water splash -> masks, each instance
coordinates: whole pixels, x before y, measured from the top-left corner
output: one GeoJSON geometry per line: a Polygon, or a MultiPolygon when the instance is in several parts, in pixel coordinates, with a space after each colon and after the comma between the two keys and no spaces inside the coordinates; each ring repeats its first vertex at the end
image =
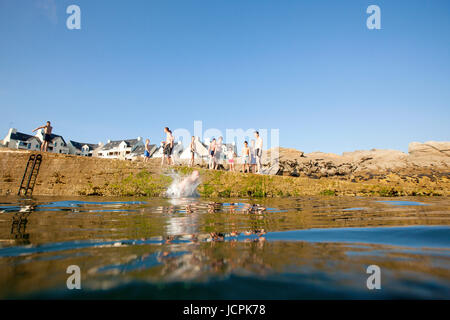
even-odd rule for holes
{"type": "Polygon", "coordinates": [[[199,195],[197,191],[197,188],[200,183],[200,179],[199,172],[195,170],[190,175],[182,177],[177,173],[174,172],[168,175],[173,178],[173,181],[166,192],[166,195],[171,198],[192,197],[198,197],[199,195]]]}

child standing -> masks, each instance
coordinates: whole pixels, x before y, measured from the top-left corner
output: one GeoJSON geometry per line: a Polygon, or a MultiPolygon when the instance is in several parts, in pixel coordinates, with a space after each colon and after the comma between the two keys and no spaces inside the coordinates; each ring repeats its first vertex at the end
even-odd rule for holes
{"type": "Polygon", "coordinates": [[[227,154],[229,165],[229,170],[234,172],[235,171],[234,160],[234,159],[236,155],[232,147],[230,147],[228,152],[227,154]]]}
{"type": "Polygon", "coordinates": [[[144,162],[148,162],[150,158],[150,140],[148,139],[146,139],[145,145],[144,158],[144,162]]]}
{"type": "Polygon", "coordinates": [[[243,173],[244,171],[244,174],[247,167],[247,172],[249,172],[250,154],[250,148],[248,147],[248,143],[246,140],[244,143],[244,146],[242,150],[243,164],[243,173]]]}

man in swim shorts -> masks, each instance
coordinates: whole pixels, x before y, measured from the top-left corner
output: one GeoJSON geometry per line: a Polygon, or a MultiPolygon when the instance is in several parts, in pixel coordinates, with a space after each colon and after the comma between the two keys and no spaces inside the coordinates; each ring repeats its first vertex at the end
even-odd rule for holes
{"type": "Polygon", "coordinates": [[[209,145],[208,152],[210,156],[209,165],[209,169],[214,169],[215,167],[215,160],[216,144],[216,140],[217,139],[213,138],[209,145]]]}
{"type": "Polygon", "coordinates": [[[41,126],[33,130],[33,132],[38,131],[36,130],[44,129],[43,141],[41,145],[41,152],[43,151],[47,152],[49,143],[51,143],[52,139],[51,140],[52,128],[50,121],[47,121],[46,125],[41,126]]]}

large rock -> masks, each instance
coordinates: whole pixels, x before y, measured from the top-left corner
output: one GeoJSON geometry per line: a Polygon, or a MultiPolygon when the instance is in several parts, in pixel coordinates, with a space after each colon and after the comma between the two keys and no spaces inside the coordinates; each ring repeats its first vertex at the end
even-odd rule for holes
{"type": "Polygon", "coordinates": [[[346,158],[347,162],[353,163],[358,166],[358,171],[363,171],[382,170],[398,168],[404,167],[408,164],[406,162],[408,155],[403,152],[397,150],[381,149],[373,149],[369,150],[360,150],[352,152],[344,152],[342,157],[346,158]]]}
{"type": "Polygon", "coordinates": [[[314,178],[340,176],[351,176],[355,174],[388,172],[408,169],[415,170],[418,168],[423,168],[445,170],[450,167],[450,142],[434,142],[420,143],[414,142],[409,145],[409,154],[396,150],[379,149],[363,150],[359,150],[351,152],[345,152],[341,155],[330,153],[325,153],[319,151],[305,154],[294,149],[288,149],[280,148],[278,155],[279,168],[268,170],[271,165],[269,156],[271,151],[267,152],[265,156],[264,167],[267,171],[281,175],[302,176],[314,178]]]}
{"type": "Polygon", "coordinates": [[[408,152],[412,156],[418,157],[427,156],[450,157],[450,142],[443,142],[429,141],[424,143],[417,142],[413,142],[409,144],[408,152]]]}

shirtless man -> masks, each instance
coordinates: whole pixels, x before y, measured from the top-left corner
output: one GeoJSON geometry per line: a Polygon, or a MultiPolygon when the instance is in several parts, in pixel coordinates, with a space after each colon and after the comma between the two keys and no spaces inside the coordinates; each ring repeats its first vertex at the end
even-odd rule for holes
{"type": "Polygon", "coordinates": [[[43,143],[41,145],[41,152],[43,151],[47,152],[48,148],[48,145],[51,141],[52,127],[50,121],[47,121],[46,125],[41,126],[33,130],[33,132],[38,131],[36,130],[44,129],[43,143]]]}
{"type": "Polygon", "coordinates": [[[192,196],[192,186],[196,185],[200,177],[198,170],[194,170],[191,175],[187,177],[179,184],[178,189],[179,187],[180,196],[192,196]]]}
{"type": "Polygon", "coordinates": [[[174,142],[174,138],[171,131],[167,126],[166,128],[165,126],[164,131],[166,134],[166,140],[164,145],[162,162],[161,163],[161,167],[164,163],[164,160],[166,156],[168,160],[168,165],[172,165],[173,163],[172,158],[171,156],[174,142]]]}
{"type": "Polygon", "coordinates": [[[210,159],[209,162],[209,169],[214,169],[215,167],[215,160],[216,144],[216,140],[217,139],[213,138],[209,145],[208,151],[210,159]]]}

